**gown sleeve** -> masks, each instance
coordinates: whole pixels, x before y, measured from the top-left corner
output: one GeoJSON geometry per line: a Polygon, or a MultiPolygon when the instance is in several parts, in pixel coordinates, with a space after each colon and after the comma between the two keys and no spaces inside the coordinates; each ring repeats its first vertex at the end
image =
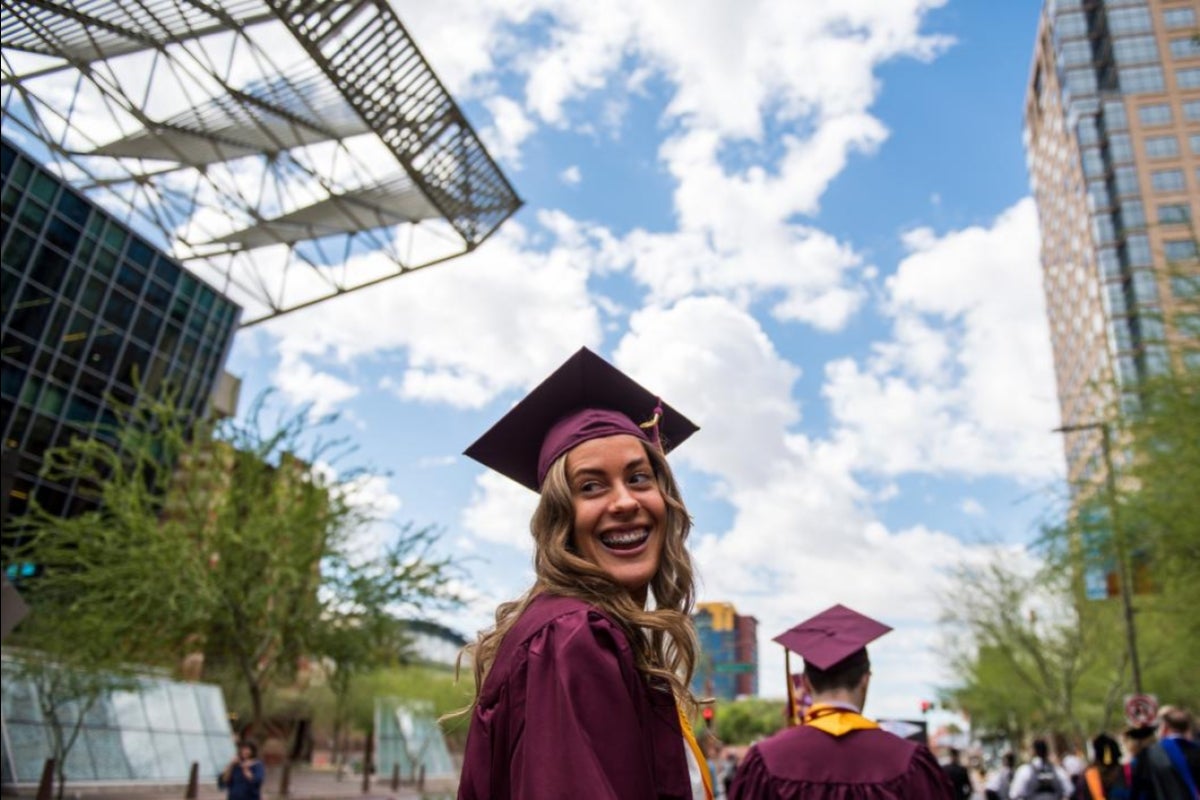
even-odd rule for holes
{"type": "Polygon", "coordinates": [[[564,617],[543,629],[530,643],[527,664],[524,728],[514,748],[510,763],[511,797],[533,800],[564,798],[571,800],[637,800],[655,797],[654,780],[646,731],[633,692],[645,691],[625,635],[610,622],[595,615],[580,613],[564,617]]]}
{"type": "Polygon", "coordinates": [[[747,752],[737,770],[731,788],[728,800],[755,800],[772,797],[770,785],[770,773],[766,768],[758,749],[755,745],[747,752]]]}
{"type": "Polygon", "coordinates": [[[955,794],[953,785],[928,748],[922,746],[914,753],[907,777],[908,790],[905,796],[915,798],[929,798],[929,800],[954,800],[955,794]]]}

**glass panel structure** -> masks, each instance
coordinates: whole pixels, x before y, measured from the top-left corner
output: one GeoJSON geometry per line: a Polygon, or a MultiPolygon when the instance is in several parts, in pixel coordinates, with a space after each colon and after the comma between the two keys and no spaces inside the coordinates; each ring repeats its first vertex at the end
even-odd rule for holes
{"type": "Polygon", "coordinates": [[[432,705],[390,698],[377,698],[375,703],[376,759],[379,776],[391,776],[398,766],[401,779],[407,779],[416,776],[423,770],[425,777],[454,777],[457,771],[434,715],[432,705]]]}
{"type": "MultiPolygon", "coordinates": [[[[80,732],[66,759],[66,774],[71,781],[131,783],[140,781],[186,783],[193,762],[198,763],[202,780],[213,779],[235,754],[235,744],[220,688],[211,685],[180,683],[157,677],[140,677],[135,691],[112,691],[97,697],[80,720],[80,704],[66,703],[56,716],[69,728],[80,721],[80,732]]],[[[36,683],[23,673],[19,663],[7,657],[3,662],[3,765],[5,782],[19,786],[38,783],[45,759],[53,756],[52,727],[46,724],[36,683]]]]}

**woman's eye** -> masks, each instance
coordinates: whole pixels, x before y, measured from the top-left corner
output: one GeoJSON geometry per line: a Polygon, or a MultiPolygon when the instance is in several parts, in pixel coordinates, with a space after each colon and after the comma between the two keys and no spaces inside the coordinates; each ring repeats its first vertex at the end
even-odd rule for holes
{"type": "Polygon", "coordinates": [[[639,485],[648,482],[650,482],[654,479],[650,473],[639,472],[632,475],[629,480],[630,484],[639,485]]]}
{"type": "Polygon", "coordinates": [[[590,480],[579,484],[578,491],[585,494],[593,493],[601,488],[600,481],[590,480]]]}

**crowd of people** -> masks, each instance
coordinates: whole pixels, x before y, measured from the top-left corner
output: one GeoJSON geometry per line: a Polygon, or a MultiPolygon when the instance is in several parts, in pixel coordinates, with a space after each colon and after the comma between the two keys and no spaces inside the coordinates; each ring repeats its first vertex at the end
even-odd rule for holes
{"type": "Polygon", "coordinates": [[[1067,800],[1197,800],[1200,783],[1200,750],[1194,718],[1184,709],[1167,705],[1158,714],[1156,724],[1127,728],[1121,736],[1122,742],[1106,733],[1099,733],[1089,744],[1091,760],[1086,760],[1073,748],[1067,747],[1058,759],[1054,758],[1046,739],[1034,739],[1028,761],[1017,767],[1015,755],[1007,752],[991,771],[977,773],[977,779],[957,796],[982,800],[1067,800]]]}

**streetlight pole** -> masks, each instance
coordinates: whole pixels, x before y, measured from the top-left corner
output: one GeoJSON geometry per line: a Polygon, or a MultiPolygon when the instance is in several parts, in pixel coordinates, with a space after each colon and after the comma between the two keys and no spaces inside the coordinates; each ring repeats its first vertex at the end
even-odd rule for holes
{"type": "Polygon", "coordinates": [[[1102,436],[1102,448],[1106,471],[1106,497],[1114,540],[1122,605],[1135,694],[1143,694],[1139,659],[1137,650],[1131,580],[1124,530],[1118,518],[1118,506],[1115,475],[1111,453],[1111,432],[1107,422],[1092,422],[1063,426],[1053,430],[1059,433],[1068,433],[1099,428],[1102,436]]]}

